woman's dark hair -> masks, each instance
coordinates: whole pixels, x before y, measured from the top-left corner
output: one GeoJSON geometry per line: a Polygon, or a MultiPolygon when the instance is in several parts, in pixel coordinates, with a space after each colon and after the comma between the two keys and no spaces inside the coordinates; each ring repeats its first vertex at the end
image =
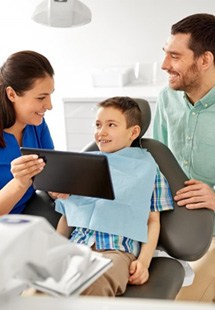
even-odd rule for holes
{"type": "Polygon", "coordinates": [[[142,125],[141,112],[139,107],[137,103],[132,98],[128,97],[113,97],[108,99],[97,104],[98,107],[112,107],[119,110],[125,115],[127,126],[127,128],[137,125],[142,129],[142,125]]]}
{"type": "Polygon", "coordinates": [[[214,64],[215,62],[215,15],[204,13],[200,13],[198,14],[194,14],[186,17],[173,25],[172,24],[171,33],[173,36],[179,33],[190,34],[189,47],[193,52],[195,57],[199,57],[207,51],[209,51],[213,54],[214,58],[214,64]]]}
{"type": "Polygon", "coordinates": [[[4,147],[5,143],[3,137],[3,128],[10,128],[16,122],[16,117],[14,107],[10,100],[9,100],[5,89],[9,86],[13,88],[16,93],[21,96],[26,91],[30,90],[33,86],[36,79],[42,78],[48,75],[53,78],[54,71],[50,63],[47,58],[37,52],[25,50],[26,51],[20,51],[11,55],[0,68],[0,123],[1,121],[0,130],[0,147],[4,147]]]}

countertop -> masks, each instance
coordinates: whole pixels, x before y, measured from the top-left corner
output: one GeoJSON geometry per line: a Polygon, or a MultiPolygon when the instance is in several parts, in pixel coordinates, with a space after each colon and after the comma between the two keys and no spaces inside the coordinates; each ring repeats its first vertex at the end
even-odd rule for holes
{"type": "Polygon", "coordinates": [[[77,100],[77,102],[84,101],[95,101],[106,98],[114,96],[129,96],[135,98],[143,98],[149,101],[155,101],[160,91],[166,84],[163,83],[159,84],[154,84],[156,85],[151,84],[147,85],[141,84],[131,84],[121,87],[94,87],[86,86],[82,87],[78,86],[75,86],[70,89],[67,89],[66,93],[64,93],[63,100],[64,102],[77,100]]]}

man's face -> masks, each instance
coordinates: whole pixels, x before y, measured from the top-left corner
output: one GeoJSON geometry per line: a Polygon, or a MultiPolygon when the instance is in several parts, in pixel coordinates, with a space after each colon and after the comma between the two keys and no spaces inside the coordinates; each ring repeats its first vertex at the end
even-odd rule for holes
{"type": "Polygon", "coordinates": [[[188,48],[188,43],[190,38],[190,34],[182,34],[180,33],[175,35],[171,35],[163,49],[165,53],[165,57],[162,65],[162,69],[167,71],[169,75],[169,85],[172,89],[177,90],[182,90],[188,93],[198,88],[200,84],[201,80],[201,73],[200,69],[199,58],[195,58],[192,50],[188,48]]]}

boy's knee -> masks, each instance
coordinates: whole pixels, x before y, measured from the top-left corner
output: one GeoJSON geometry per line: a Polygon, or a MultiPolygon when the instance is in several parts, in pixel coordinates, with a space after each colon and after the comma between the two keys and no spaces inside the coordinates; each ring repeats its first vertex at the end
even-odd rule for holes
{"type": "Polygon", "coordinates": [[[112,297],[116,296],[116,292],[115,292],[114,288],[108,280],[103,274],[100,278],[99,278],[93,283],[85,290],[81,293],[81,295],[90,296],[105,296],[112,297]]]}

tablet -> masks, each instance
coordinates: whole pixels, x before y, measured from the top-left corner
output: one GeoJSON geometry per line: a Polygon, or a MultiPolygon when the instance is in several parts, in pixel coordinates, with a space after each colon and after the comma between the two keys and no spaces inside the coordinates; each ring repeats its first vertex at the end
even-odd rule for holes
{"type": "Polygon", "coordinates": [[[42,172],[37,175],[33,178],[33,184],[34,188],[39,190],[73,194],[77,195],[109,199],[113,200],[115,198],[107,157],[102,154],[98,154],[83,152],[55,151],[57,150],[40,149],[21,147],[21,152],[23,155],[36,154],[40,157],[43,158],[46,164],[42,172]]]}

